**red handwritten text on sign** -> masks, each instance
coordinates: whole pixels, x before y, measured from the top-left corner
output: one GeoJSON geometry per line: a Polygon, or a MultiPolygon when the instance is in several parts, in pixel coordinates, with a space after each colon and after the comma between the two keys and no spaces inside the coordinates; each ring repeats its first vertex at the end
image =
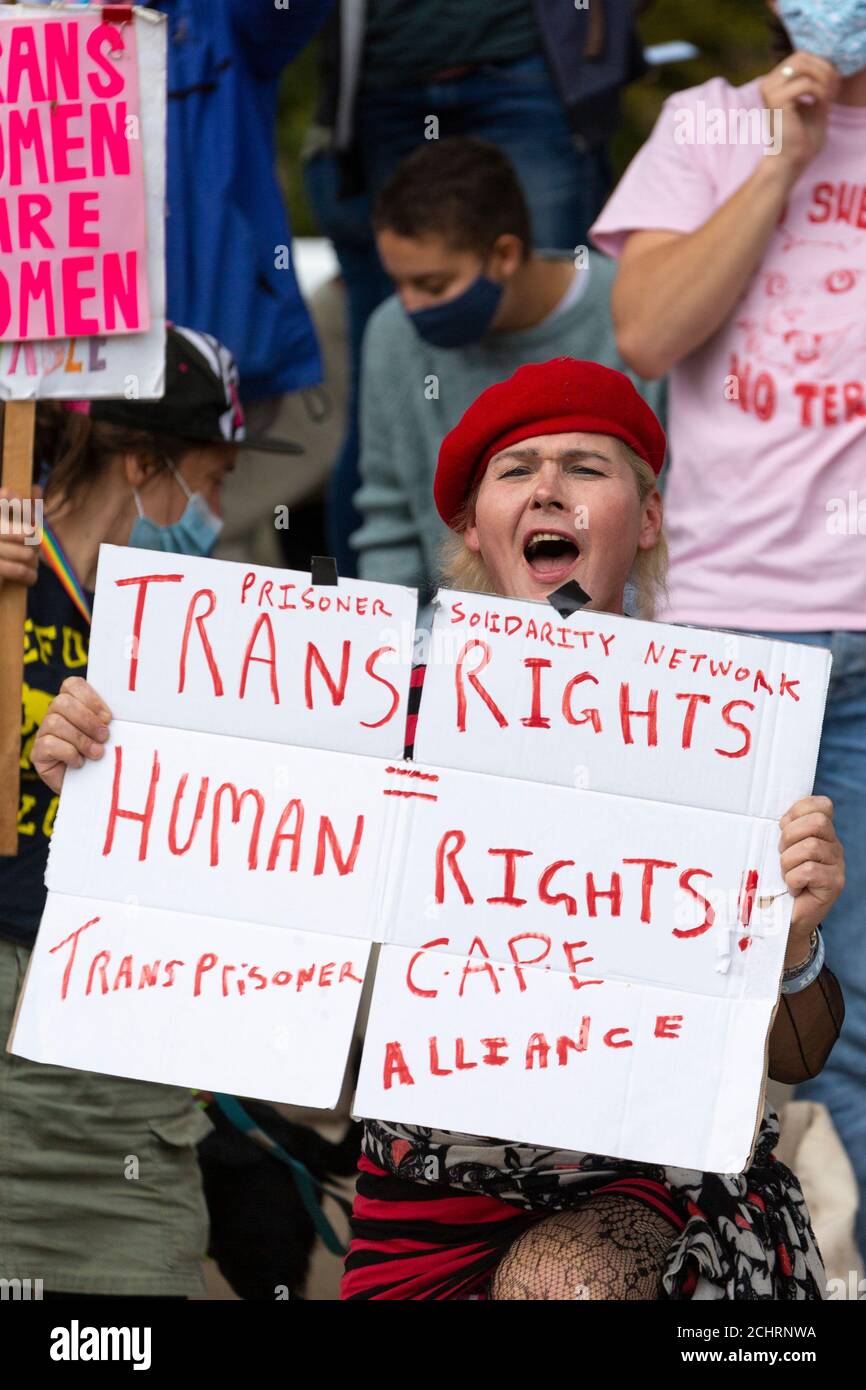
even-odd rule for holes
{"type": "MultiPolygon", "coordinates": [[[[490,646],[481,639],[469,639],[459,653],[455,666],[456,728],[463,733],[470,728],[470,716],[504,728],[514,721],[529,729],[582,727],[597,734],[613,729],[626,747],[637,743],[650,748],[667,745],[689,750],[696,740],[705,744],[709,739],[717,756],[736,759],[746,756],[751,748],[755,699],[719,697],[715,688],[707,692],[662,690],[649,682],[639,687],[637,682],[621,681],[612,684],[592,669],[579,669],[557,686],[554,673],[544,679],[554,663],[545,657],[523,658],[526,680],[519,714],[514,712],[515,688],[494,694],[495,686],[481,675],[494,658],[490,646]]],[[[760,691],[799,700],[797,682],[783,675],[777,691],[760,669],[709,660],[705,671],[710,684],[716,677],[731,675],[736,682],[747,682],[753,693],[760,691]]],[[[645,662],[658,665],[665,657],[664,644],[649,643],[645,662]]],[[[680,647],[666,657],[665,666],[676,670],[687,650],[680,647]]],[[[694,672],[706,654],[696,653],[691,661],[694,672]]]]}
{"type": "MultiPolygon", "coordinates": [[[[312,874],[317,878],[331,864],[341,876],[353,872],[362,840],[365,815],[356,814],[348,848],[341,843],[329,814],[320,814],[314,831],[309,826],[304,837],[305,806],[301,797],[282,798],[275,818],[273,797],[269,803],[264,792],[256,787],[239,788],[236,782],[201,776],[195,791],[188,787],[189,773],[183,772],[166,792],[172,804],[167,827],[167,847],[173,856],[183,857],[198,839],[207,810],[207,827],[200,838],[207,840],[208,865],[215,867],[220,864],[223,818],[237,826],[248,803],[249,808],[246,864],[251,871],[263,866],[269,873],[276,868],[285,847],[289,870],[297,871],[302,845],[314,838],[315,846],[312,874]],[[185,816],[184,831],[179,827],[182,809],[185,816]],[[267,855],[260,854],[266,844],[267,855]]],[[[111,855],[119,821],[131,822],[139,827],[138,861],[146,861],[162,771],[158,749],[153,754],[149,783],[143,804],[133,807],[123,801],[123,744],[114,745],[114,770],[110,803],[106,815],[102,855],[111,855]]]]}
{"type": "MultiPolygon", "coordinates": [[[[532,1032],[527,1041],[510,1039],[506,1036],[486,1037],[469,1041],[462,1036],[451,1038],[429,1037],[427,1056],[418,1056],[419,1065],[431,1076],[446,1077],[481,1066],[493,1067],[516,1066],[528,1071],[567,1066],[573,1055],[587,1052],[594,1032],[592,1016],[583,1015],[574,1034],[547,1035],[543,1032],[532,1032]]],[[[407,1059],[405,1043],[392,1039],[385,1046],[382,1077],[384,1089],[389,1090],[395,1085],[415,1085],[415,1078],[407,1059]]],[[[683,1022],[683,1014],[657,1015],[649,1039],[678,1039],[683,1022]]],[[[634,1044],[629,1027],[610,1027],[598,1038],[598,1045],[614,1050],[632,1048],[634,1044]]]]}
{"type": "MultiPolygon", "coordinates": [[[[224,696],[229,668],[240,700],[247,698],[248,686],[258,698],[264,690],[275,705],[280,705],[286,667],[297,676],[296,661],[280,661],[278,631],[267,609],[252,616],[243,644],[229,656],[229,666],[212,641],[207,625],[218,609],[218,597],[212,588],[198,588],[186,602],[182,633],[177,652],[177,694],[183,694],[187,688],[188,663],[195,657],[205,664],[214,696],[224,696]]],[[[356,641],[353,666],[353,640],[347,637],[340,642],[337,662],[331,666],[315,641],[306,642],[300,667],[305,707],[313,711],[318,697],[338,707],[345,700],[349,675],[360,666],[364,677],[382,687],[382,713],[376,720],[359,720],[365,728],[378,728],[392,720],[400,704],[397,687],[377,669],[377,664],[393,656],[395,648],[384,643],[368,649],[356,641]]],[[[140,664],[145,656],[163,669],[166,659],[166,632],[153,632],[145,645],[142,634],[150,585],[183,584],[183,574],[145,574],[115,580],[117,588],[131,587],[136,594],[129,651],[127,689],[136,691],[140,664]]],[[[299,595],[300,607],[324,612],[333,604],[336,612],[364,614],[370,602],[372,615],[390,616],[380,599],[324,594],[309,587],[299,595]]],[[[249,574],[242,588],[241,604],[255,575],[249,574]]],[[[277,605],[281,611],[297,608],[298,604],[287,600],[277,605]]],[[[285,594],[296,586],[288,584],[281,586],[285,594]]],[[[292,657],[298,655],[294,643],[292,657]]]]}
{"type": "Polygon", "coordinates": [[[304,989],[323,990],[347,981],[360,985],[364,980],[351,960],[306,963],[294,970],[286,968],[263,970],[259,964],[226,960],[213,951],[202,952],[194,959],[145,957],[127,953],[118,958],[108,947],[89,953],[84,948],[79,956],[79,946],[83,933],[100,922],[100,916],[96,916],[50,947],[50,954],[59,953],[64,966],[60,986],[60,1000],[68,1000],[71,991],[97,997],[120,991],[181,988],[195,999],[240,997],[271,988],[300,994],[304,989]]]}

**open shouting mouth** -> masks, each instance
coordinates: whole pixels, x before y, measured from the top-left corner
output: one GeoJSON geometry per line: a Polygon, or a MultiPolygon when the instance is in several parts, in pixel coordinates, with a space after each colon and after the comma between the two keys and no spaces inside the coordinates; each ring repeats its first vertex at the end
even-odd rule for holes
{"type": "Polygon", "coordinates": [[[525,541],[523,551],[524,559],[531,574],[539,583],[563,582],[580,557],[580,550],[573,538],[565,533],[548,529],[538,529],[530,532],[525,541]]]}

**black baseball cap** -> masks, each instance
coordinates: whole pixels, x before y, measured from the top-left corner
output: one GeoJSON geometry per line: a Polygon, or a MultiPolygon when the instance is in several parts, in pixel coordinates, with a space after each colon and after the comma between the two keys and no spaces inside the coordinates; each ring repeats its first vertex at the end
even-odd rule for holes
{"type": "Polygon", "coordinates": [[[194,442],[233,443],[240,447],[288,455],[303,454],[303,447],[294,442],[266,437],[250,438],[247,433],[239,393],[239,379],[237,365],[231,352],[211,335],[175,325],[168,325],[166,330],[165,395],[159,400],[123,399],[93,400],[87,403],[89,417],[94,420],[176,437],[194,442]]]}

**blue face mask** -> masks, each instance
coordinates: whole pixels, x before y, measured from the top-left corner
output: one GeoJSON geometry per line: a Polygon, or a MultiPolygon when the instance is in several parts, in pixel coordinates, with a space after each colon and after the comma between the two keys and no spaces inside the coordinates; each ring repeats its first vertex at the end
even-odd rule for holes
{"type": "Polygon", "coordinates": [[[187,505],[179,521],[160,526],[145,515],[138,490],[133,489],[138,515],[132,526],[128,544],[138,548],[204,557],[210,555],[223,527],[223,521],[211,509],[199,492],[193,494],[180,474],[167,459],[169,469],[187,496],[187,505]]]}
{"type": "Polygon", "coordinates": [[[418,334],[436,347],[451,348],[466,346],[481,339],[491,324],[501,299],[504,287],[480,273],[466,290],[456,297],[441,304],[410,312],[408,316],[418,334]]]}
{"type": "Polygon", "coordinates": [[[830,61],[844,78],[866,69],[866,0],[779,0],[778,13],[794,48],[815,54],[830,61]]]}

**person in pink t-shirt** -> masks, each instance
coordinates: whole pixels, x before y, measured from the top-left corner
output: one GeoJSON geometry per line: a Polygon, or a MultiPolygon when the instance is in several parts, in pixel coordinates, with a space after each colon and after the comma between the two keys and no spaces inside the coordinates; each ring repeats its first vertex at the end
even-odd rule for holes
{"type": "Polygon", "coordinates": [[[721,77],[667,98],[650,138],[633,160],[590,233],[598,248],[620,259],[611,302],[619,350],[631,368],[647,379],[669,374],[668,423],[671,461],[664,494],[671,559],[664,620],[765,633],[832,648],[834,661],[815,789],[834,801],[840,839],[853,851],[848,890],[830,916],[826,953],[847,997],[846,1024],[824,1073],[798,1087],[797,1096],[826,1102],[856,1170],[861,1191],[859,1240],[866,1250],[866,956],[862,905],[866,896],[866,805],[866,0],[780,0],[770,7],[788,27],[791,51],[763,77],[735,89],[721,77]]]}

